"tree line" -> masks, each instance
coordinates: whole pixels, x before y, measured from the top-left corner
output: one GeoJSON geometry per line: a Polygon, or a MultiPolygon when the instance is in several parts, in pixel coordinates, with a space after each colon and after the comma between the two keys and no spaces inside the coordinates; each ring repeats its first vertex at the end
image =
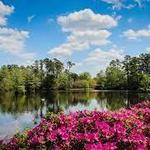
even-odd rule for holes
{"type": "Polygon", "coordinates": [[[44,91],[46,92],[52,90],[63,90],[78,89],[82,88],[86,89],[93,88],[91,89],[112,90],[135,90],[150,91],[150,54],[142,54],[136,57],[126,56],[123,61],[117,60],[112,60],[108,66],[105,71],[101,71],[94,77],[91,76],[90,73],[86,72],[79,74],[72,72],[71,69],[75,64],[69,60],[66,65],[56,58],[52,59],[47,58],[42,60],[36,60],[33,64],[28,66],[8,65],[3,65],[0,69],[0,92],[13,91],[19,93],[27,93],[25,92],[34,93],[40,91],[44,91]]]}
{"type": "Polygon", "coordinates": [[[125,57],[123,61],[117,60],[119,59],[113,60],[111,61],[105,72],[102,72],[98,73],[96,78],[99,90],[100,89],[108,89],[127,90],[135,90],[146,91],[150,91],[150,54],[148,53],[146,54],[142,54],[136,57],[132,57],[128,55],[126,56],[125,57]]]}

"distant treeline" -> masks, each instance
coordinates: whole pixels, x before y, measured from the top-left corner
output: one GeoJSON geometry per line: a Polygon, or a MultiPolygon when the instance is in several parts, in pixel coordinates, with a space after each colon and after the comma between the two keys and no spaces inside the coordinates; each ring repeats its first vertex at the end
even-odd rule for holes
{"type": "Polygon", "coordinates": [[[84,72],[80,74],[75,73],[70,70],[75,64],[70,61],[69,60],[65,66],[60,60],[56,59],[51,59],[47,58],[43,60],[36,60],[33,65],[27,66],[9,65],[5,65],[0,68],[0,91],[2,92],[9,91],[13,91],[19,93],[25,93],[27,92],[32,93],[40,91],[61,90],[69,90],[74,88],[78,88],[89,89],[89,88],[105,90],[135,90],[150,91],[150,54],[142,54],[137,57],[125,56],[124,61],[116,60],[112,60],[108,66],[105,71],[100,71],[93,79],[89,72],[84,72]]]}

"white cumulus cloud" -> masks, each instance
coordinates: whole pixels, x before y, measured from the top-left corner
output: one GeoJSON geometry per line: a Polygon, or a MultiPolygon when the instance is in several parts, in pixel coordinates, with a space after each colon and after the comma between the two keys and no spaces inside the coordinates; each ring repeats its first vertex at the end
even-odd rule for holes
{"type": "Polygon", "coordinates": [[[103,29],[110,28],[117,26],[117,21],[112,17],[108,15],[103,15],[94,13],[91,9],[86,9],[76,12],[74,12],[70,14],[67,16],[62,16],[58,17],[57,21],[62,27],[63,31],[67,32],[71,32],[76,31],[74,32],[81,31],[87,31],[92,29],[93,30],[99,30],[103,29]]]}
{"type": "Polygon", "coordinates": [[[95,64],[103,66],[107,66],[111,60],[120,59],[120,60],[123,59],[124,55],[124,51],[122,49],[114,48],[111,49],[106,51],[104,50],[100,50],[102,49],[98,48],[89,53],[89,55],[84,61],[88,64],[95,64]]]}
{"type": "Polygon", "coordinates": [[[89,72],[94,76],[95,76],[97,72],[101,70],[105,70],[106,68],[109,64],[111,60],[120,59],[118,60],[123,60],[123,59],[125,55],[125,54],[124,50],[119,48],[116,46],[112,47],[114,48],[106,49],[105,50],[103,49],[97,48],[90,52],[86,58],[81,61],[80,60],[80,65],[78,65],[73,68],[75,72],[80,72],[81,69],[83,73],[84,72],[89,72]]]}
{"type": "Polygon", "coordinates": [[[18,31],[20,30],[4,27],[0,27],[0,51],[6,52],[14,55],[20,57],[20,58],[28,61],[29,60],[33,59],[34,55],[33,53],[29,53],[25,51],[25,42],[26,40],[29,36],[29,32],[25,31],[18,31]]]}
{"type": "Polygon", "coordinates": [[[14,10],[14,7],[12,6],[4,5],[2,1],[0,1],[0,26],[8,24],[7,23],[7,18],[6,17],[10,15],[14,10]]]}
{"type": "Polygon", "coordinates": [[[68,40],[69,42],[73,42],[77,41],[81,43],[87,43],[89,45],[104,45],[110,42],[106,39],[112,34],[108,31],[106,30],[90,31],[91,30],[84,32],[85,31],[73,32],[69,37],[68,35],[68,40]]]}
{"type": "Polygon", "coordinates": [[[123,35],[129,39],[135,40],[136,39],[140,39],[145,37],[149,37],[150,39],[150,28],[145,29],[137,30],[130,29],[124,32],[123,31],[123,35]]]}
{"type": "Polygon", "coordinates": [[[7,25],[7,16],[11,14],[14,10],[14,7],[12,6],[5,5],[1,0],[0,3],[0,52],[2,52],[10,54],[14,56],[16,56],[22,60],[22,62],[29,63],[32,61],[35,56],[35,53],[31,53],[26,51],[26,45],[25,43],[27,38],[29,38],[29,32],[27,31],[21,30],[10,28],[6,26],[4,28],[4,25],[7,25]]]}
{"type": "Polygon", "coordinates": [[[61,16],[57,18],[57,21],[59,25],[61,25],[63,32],[66,32],[70,34],[68,34],[66,42],[54,48],[49,51],[49,54],[56,56],[69,56],[75,51],[79,51],[90,48],[92,46],[97,46],[104,45],[111,42],[107,39],[110,37],[111,33],[111,32],[107,30],[118,25],[118,23],[116,19],[115,19],[111,16],[107,15],[103,15],[94,13],[91,9],[86,9],[71,13],[69,15],[65,16],[61,16]]]}
{"type": "Polygon", "coordinates": [[[0,49],[3,50],[8,51],[12,53],[16,53],[20,52],[24,49],[25,45],[25,39],[29,37],[29,33],[26,31],[18,31],[17,29],[5,28],[0,28],[0,49]]]}

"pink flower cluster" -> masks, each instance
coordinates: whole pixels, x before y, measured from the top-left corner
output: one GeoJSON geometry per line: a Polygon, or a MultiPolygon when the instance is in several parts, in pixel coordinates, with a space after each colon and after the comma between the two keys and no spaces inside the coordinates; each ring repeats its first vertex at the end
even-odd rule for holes
{"type": "Polygon", "coordinates": [[[57,115],[53,114],[49,115],[42,119],[39,125],[32,129],[22,134],[18,134],[11,138],[9,142],[4,144],[4,142],[0,142],[0,148],[5,149],[11,149],[9,150],[22,148],[33,149],[40,149],[63,150],[75,150],[73,149],[80,150],[113,150],[117,149],[122,150],[126,149],[137,150],[146,150],[150,149],[150,102],[146,101],[135,105],[128,109],[121,109],[117,111],[113,112],[85,111],[68,114],[70,115],[61,114],[57,115]]]}

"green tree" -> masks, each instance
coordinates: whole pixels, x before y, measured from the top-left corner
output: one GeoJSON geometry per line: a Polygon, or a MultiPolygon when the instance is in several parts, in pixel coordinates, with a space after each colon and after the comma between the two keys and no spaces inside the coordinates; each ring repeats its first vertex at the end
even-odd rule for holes
{"type": "Polygon", "coordinates": [[[105,73],[102,71],[100,71],[96,76],[96,81],[97,83],[96,87],[99,89],[105,89],[106,79],[105,73]]]}
{"type": "Polygon", "coordinates": [[[140,89],[144,91],[150,91],[150,74],[143,74],[140,82],[140,89]]]}
{"type": "Polygon", "coordinates": [[[91,78],[91,76],[89,72],[84,72],[80,74],[79,77],[80,80],[90,80],[91,78]]]}
{"type": "Polygon", "coordinates": [[[121,62],[118,60],[113,60],[107,68],[106,71],[106,84],[105,84],[108,89],[124,89],[126,81],[125,74],[125,73],[121,66],[121,62]]]}

